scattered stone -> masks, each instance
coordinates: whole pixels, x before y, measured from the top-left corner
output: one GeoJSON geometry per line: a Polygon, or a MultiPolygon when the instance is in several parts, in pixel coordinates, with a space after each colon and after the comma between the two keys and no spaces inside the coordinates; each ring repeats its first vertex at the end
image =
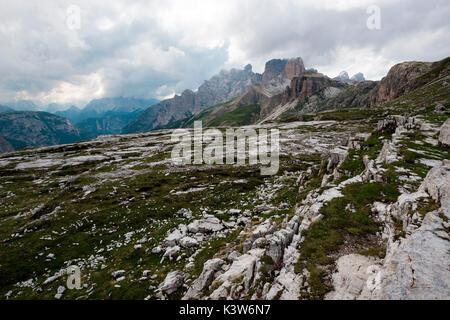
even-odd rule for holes
{"type": "Polygon", "coordinates": [[[188,225],[187,229],[188,227],[189,232],[194,233],[207,233],[216,232],[221,230],[225,227],[224,226],[219,219],[211,215],[206,215],[203,219],[199,220],[197,220],[188,225]]]}
{"type": "Polygon", "coordinates": [[[116,279],[125,275],[126,273],[126,271],[124,270],[119,270],[115,271],[111,273],[112,277],[116,278],[116,279]]]}
{"type": "Polygon", "coordinates": [[[64,286],[59,286],[57,290],[57,292],[55,296],[55,299],[61,299],[62,296],[66,289],[64,286]]]}
{"type": "Polygon", "coordinates": [[[186,275],[181,271],[177,270],[169,273],[166,277],[164,281],[158,286],[158,290],[159,290],[164,293],[169,295],[173,293],[183,286],[186,275]]]}
{"type": "Polygon", "coordinates": [[[189,248],[196,247],[198,245],[198,241],[196,239],[189,237],[183,237],[179,242],[181,246],[181,247],[185,248],[189,248]]]}

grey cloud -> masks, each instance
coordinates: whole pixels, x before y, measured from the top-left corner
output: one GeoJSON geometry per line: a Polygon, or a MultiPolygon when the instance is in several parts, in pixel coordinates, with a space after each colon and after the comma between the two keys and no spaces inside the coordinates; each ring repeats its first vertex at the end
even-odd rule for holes
{"type": "MultiPolygon", "coordinates": [[[[308,66],[333,66],[339,61],[341,48],[365,49],[389,62],[399,62],[405,60],[436,60],[444,57],[450,53],[450,26],[448,22],[450,7],[447,0],[381,2],[382,30],[370,31],[366,26],[367,13],[365,6],[342,11],[309,7],[296,7],[294,2],[264,1],[247,1],[227,19],[217,21],[224,21],[224,34],[218,34],[216,38],[226,40],[223,45],[212,48],[188,45],[183,40],[183,30],[165,30],[151,17],[144,17],[120,23],[105,31],[99,31],[96,24],[100,18],[108,17],[116,23],[117,13],[108,3],[91,5],[86,0],[79,3],[84,8],[81,31],[67,30],[64,12],[71,1],[47,1],[32,4],[28,1],[18,1],[2,5],[0,29],[0,101],[7,101],[21,92],[27,92],[31,96],[50,91],[63,81],[83,85],[83,77],[95,73],[103,75],[104,96],[124,96],[148,98],[194,88],[228,64],[230,47],[238,47],[244,55],[243,61],[233,61],[234,65],[241,67],[248,63],[262,66],[267,59],[278,57],[302,56],[308,66]],[[130,48],[148,43],[163,56],[173,48],[183,53],[164,68],[159,68],[157,60],[153,61],[152,52],[148,52],[148,58],[139,63],[130,54],[130,48]],[[166,89],[157,91],[164,84],[166,89]]],[[[388,65],[374,65],[372,75],[382,75],[387,71],[388,65]]],[[[343,70],[346,66],[336,67],[343,70]]]]}

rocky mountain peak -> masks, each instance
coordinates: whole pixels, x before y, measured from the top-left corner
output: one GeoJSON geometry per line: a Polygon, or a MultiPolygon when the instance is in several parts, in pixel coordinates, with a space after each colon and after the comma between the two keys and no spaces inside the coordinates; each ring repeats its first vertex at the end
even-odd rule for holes
{"type": "Polygon", "coordinates": [[[298,76],[305,72],[304,62],[303,62],[302,58],[298,57],[297,58],[293,58],[288,60],[285,66],[284,72],[284,76],[290,80],[291,80],[296,76],[298,76]]]}
{"type": "Polygon", "coordinates": [[[357,82],[361,82],[365,81],[365,77],[364,77],[363,73],[359,72],[360,73],[357,73],[350,78],[351,81],[357,82]]]}
{"type": "Polygon", "coordinates": [[[262,75],[253,72],[250,63],[242,69],[223,70],[202,84],[196,92],[189,90],[185,90],[181,95],[177,95],[173,98],[165,100],[149,108],[137,119],[128,125],[123,129],[123,133],[144,132],[166,125],[171,122],[179,120],[184,118],[188,115],[193,114],[207,107],[228,101],[241,95],[248,91],[253,85],[261,83],[262,75]]]}
{"type": "Polygon", "coordinates": [[[341,71],[337,77],[333,78],[335,80],[345,81],[349,81],[350,79],[348,73],[345,71],[341,71]]]}
{"type": "Polygon", "coordinates": [[[267,62],[265,66],[265,70],[262,77],[262,84],[266,85],[276,79],[281,78],[286,78],[290,80],[294,77],[299,75],[305,72],[305,69],[303,61],[300,57],[295,58],[287,59],[273,59],[267,62]]]}

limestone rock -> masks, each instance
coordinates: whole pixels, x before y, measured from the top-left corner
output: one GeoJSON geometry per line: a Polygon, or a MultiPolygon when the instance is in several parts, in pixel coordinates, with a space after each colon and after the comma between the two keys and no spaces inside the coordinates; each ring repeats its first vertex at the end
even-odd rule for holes
{"type": "Polygon", "coordinates": [[[158,287],[159,290],[167,294],[171,294],[178,290],[180,288],[181,288],[184,283],[186,276],[182,271],[177,270],[171,272],[167,275],[165,279],[158,287]]]}
{"type": "Polygon", "coordinates": [[[352,300],[368,298],[375,287],[380,281],[380,274],[378,273],[380,269],[380,261],[372,257],[368,257],[356,254],[344,255],[337,260],[337,272],[333,274],[332,279],[334,290],[326,295],[325,299],[330,300],[352,300]]]}
{"type": "Polygon", "coordinates": [[[222,259],[215,258],[205,262],[202,273],[200,275],[193,283],[189,288],[186,294],[184,295],[183,300],[196,299],[200,298],[204,290],[205,290],[210,286],[214,279],[216,272],[220,270],[225,263],[222,259]]]}
{"type": "Polygon", "coordinates": [[[276,226],[272,219],[267,219],[262,223],[257,226],[252,232],[250,237],[252,241],[265,236],[272,233],[276,230],[276,226]]]}
{"type": "Polygon", "coordinates": [[[441,204],[442,208],[450,208],[450,160],[444,160],[442,165],[432,168],[429,172],[421,185],[420,189],[427,192],[434,200],[441,204]]]}
{"type": "Polygon", "coordinates": [[[192,211],[189,209],[183,208],[181,209],[176,213],[181,216],[182,216],[187,219],[191,219],[193,215],[192,216],[192,211]]]}
{"type": "Polygon", "coordinates": [[[183,237],[179,242],[181,246],[181,247],[186,248],[190,248],[198,246],[198,241],[196,239],[189,237],[183,237]]]}
{"type": "MultiPolygon", "coordinates": [[[[450,238],[443,226],[445,222],[436,212],[430,212],[425,217],[422,226],[413,233],[407,240],[403,242],[388,261],[383,269],[381,289],[381,293],[375,296],[384,299],[412,299],[416,300],[431,299],[447,299],[450,295],[450,279],[448,276],[450,263],[449,244],[450,238]]],[[[450,217],[450,211],[447,206],[444,211],[447,221],[450,217]]]]}
{"type": "Polygon", "coordinates": [[[167,247],[171,247],[177,245],[179,242],[185,235],[186,234],[181,231],[182,230],[176,229],[168,235],[164,241],[164,245],[167,247]]]}
{"type": "Polygon", "coordinates": [[[203,219],[199,220],[197,220],[188,225],[187,229],[188,227],[189,232],[194,233],[205,233],[216,232],[221,230],[225,227],[224,226],[219,219],[211,215],[206,215],[203,219]]]}
{"type": "Polygon", "coordinates": [[[442,126],[440,130],[439,139],[439,143],[443,146],[450,147],[450,118],[446,120],[446,121],[442,126]]]}
{"type": "Polygon", "coordinates": [[[127,273],[126,272],[125,270],[118,270],[111,273],[111,274],[114,278],[118,278],[123,276],[127,273]]]}

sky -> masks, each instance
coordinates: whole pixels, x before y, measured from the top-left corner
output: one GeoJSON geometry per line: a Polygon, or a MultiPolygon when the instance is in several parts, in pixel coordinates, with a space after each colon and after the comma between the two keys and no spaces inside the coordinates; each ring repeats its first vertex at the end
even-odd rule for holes
{"type": "Polygon", "coordinates": [[[253,65],[253,71],[262,73],[266,61],[275,58],[302,57],[307,68],[312,67],[332,78],[341,71],[346,70],[350,76],[361,71],[367,79],[380,80],[394,64],[407,60],[435,61],[450,56],[450,0],[411,1],[389,0],[272,0],[213,0],[151,0],[145,1],[125,0],[42,0],[38,1],[20,0],[0,0],[0,101],[29,100],[44,104],[54,103],[82,105],[93,99],[105,97],[168,98],[187,89],[196,89],[204,81],[223,69],[242,68],[249,63],[253,65]]]}

